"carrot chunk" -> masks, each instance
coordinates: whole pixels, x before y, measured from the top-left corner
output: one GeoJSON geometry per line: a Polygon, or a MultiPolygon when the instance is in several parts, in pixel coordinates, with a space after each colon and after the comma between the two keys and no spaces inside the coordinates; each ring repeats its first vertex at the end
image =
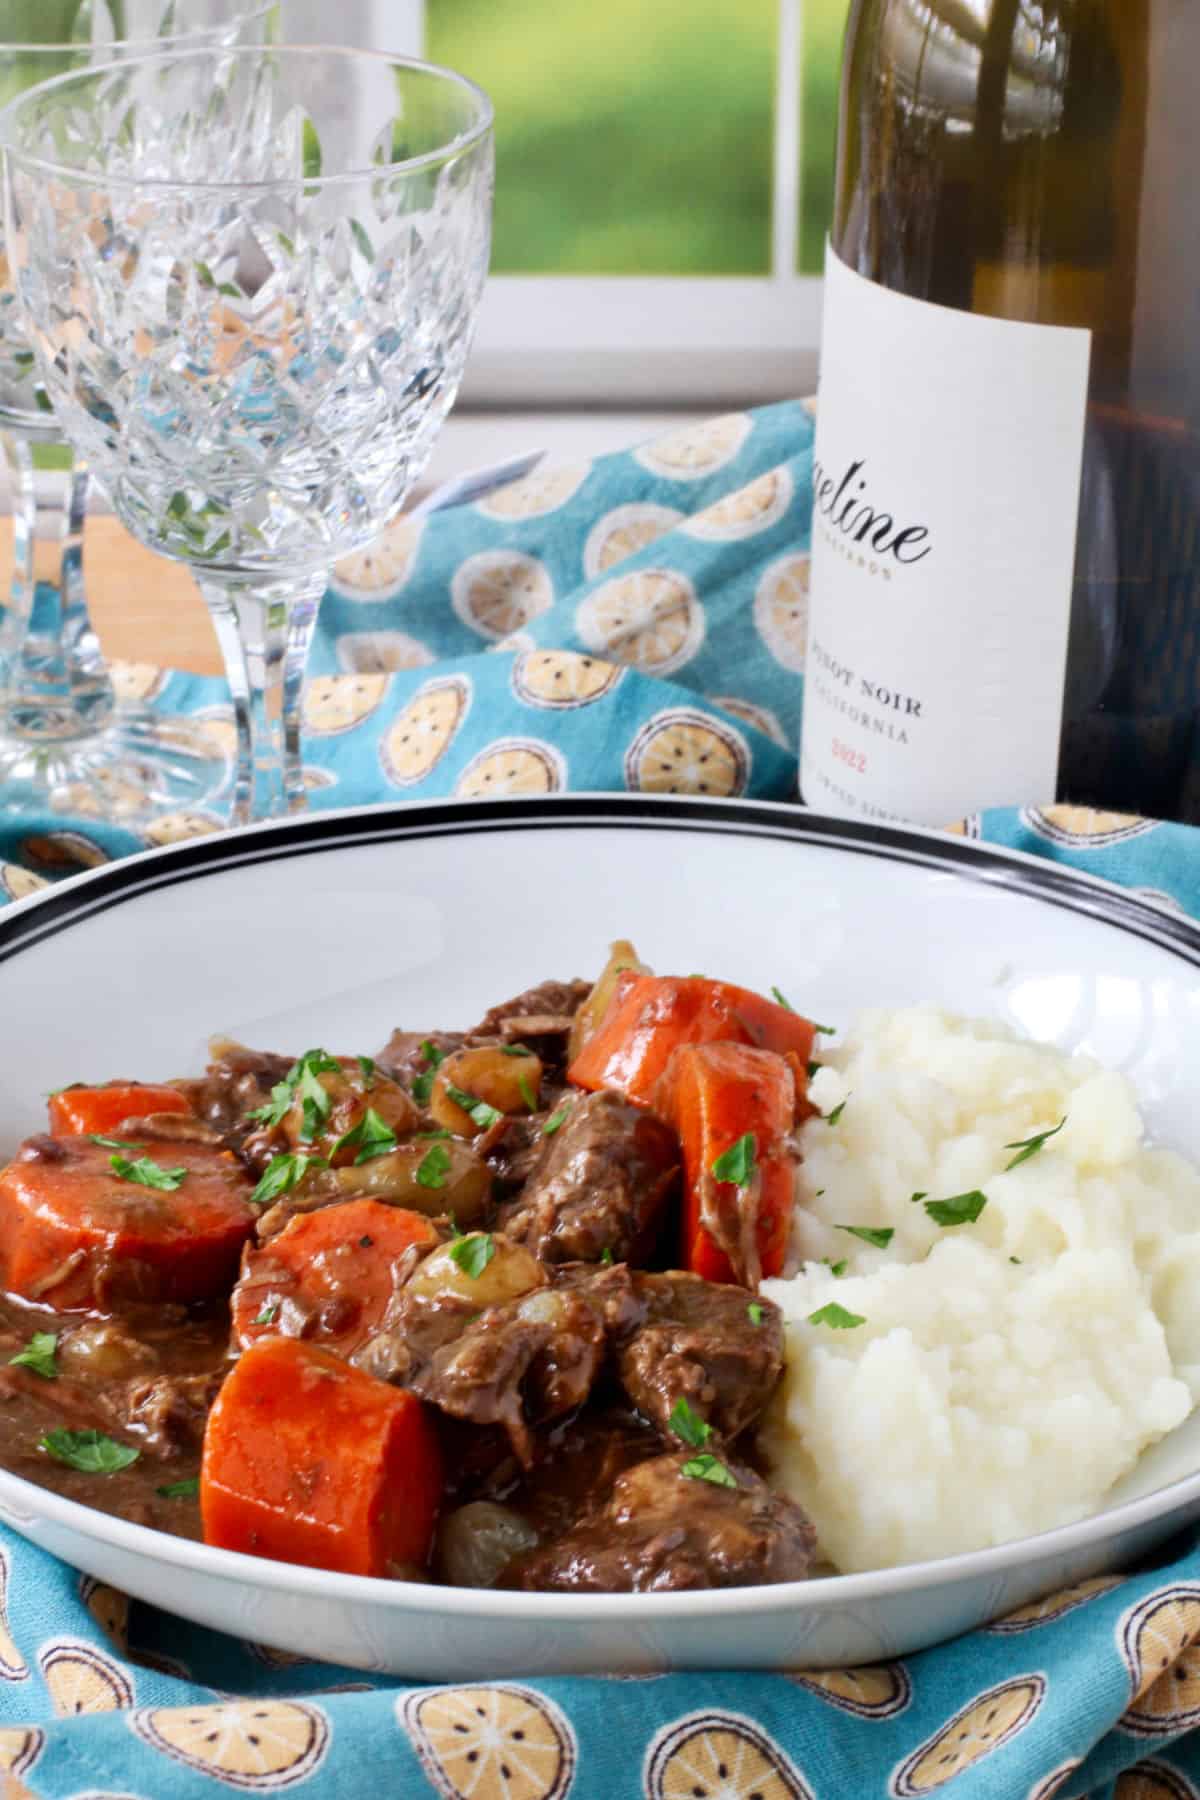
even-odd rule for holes
{"type": "Polygon", "coordinates": [[[415,1246],[433,1248],[441,1239],[428,1217],[369,1198],[346,1201],[295,1217],[262,1248],[245,1247],[240,1278],[232,1298],[233,1340],[243,1349],[265,1335],[303,1335],[346,1358],[377,1330],[393,1290],[393,1268],[415,1246]]]}
{"type": "Polygon", "coordinates": [[[77,1086],[64,1089],[51,1096],[48,1103],[49,1132],[56,1136],[114,1132],[127,1119],[165,1112],[188,1113],[192,1110],[180,1091],[166,1085],[115,1082],[102,1086],[77,1086]]]}
{"type": "Polygon", "coordinates": [[[97,1144],[86,1136],[30,1139],[0,1174],[0,1284],[8,1291],[62,1310],[89,1309],[104,1311],[128,1301],[203,1301],[227,1290],[234,1280],[242,1246],[254,1226],[250,1178],[233,1154],[197,1143],[97,1144]]]}
{"type": "Polygon", "coordinates": [[[377,1576],[410,1572],[426,1564],[444,1483],[436,1430],[423,1403],[413,1393],[376,1380],[320,1348],[295,1338],[273,1337],[260,1340],[244,1352],[223,1385],[207,1422],[200,1480],[201,1515],[206,1543],[263,1557],[341,1572],[377,1576]]]}
{"type": "Polygon", "coordinates": [[[792,1051],[806,1065],[811,1055],[815,1026],[802,1016],[739,986],[698,976],[678,978],[633,975],[619,977],[613,1004],[568,1069],[568,1080],[591,1091],[612,1087],[637,1104],[656,1106],[658,1087],[671,1057],[680,1046],[721,1041],[763,1048],[783,1054],[792,1051]]]}
{"type": "Polygon", "coordinates": [[[682,1256],[685,1267],[709,1280],[757,1285],[758,1276],[779,1275],[784,1265],[794,1202],[795,1158],[787,1144],[795,1113],[794,1079],[789,1062],[771,1051],[730,1043],[685,1046],[676,1053],[669,1074],[673,1114],[683,1150],[685,1177],[682,1256]],[[720,1222],[715,1235],[708,1224],[720,1222]]]}

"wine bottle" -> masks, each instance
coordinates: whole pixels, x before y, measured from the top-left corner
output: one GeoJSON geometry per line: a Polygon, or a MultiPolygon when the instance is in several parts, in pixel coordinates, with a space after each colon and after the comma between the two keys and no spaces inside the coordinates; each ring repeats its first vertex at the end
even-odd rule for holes
{"type": "Polygon", "coordinates": [[[813,552],[800,787],[807,804],[850,816],[941,824],[990,805],[1066,801],[1200,822],[1200,221],[1200,0],[852,0],[842,71],[834,217],[828,255],[814,470],[813,552]]]}

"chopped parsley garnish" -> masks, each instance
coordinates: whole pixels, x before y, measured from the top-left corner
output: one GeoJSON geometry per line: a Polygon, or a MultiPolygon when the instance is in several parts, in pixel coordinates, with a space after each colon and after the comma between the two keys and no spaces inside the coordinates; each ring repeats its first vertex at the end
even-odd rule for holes
{"type": "Polygon", "coordinates": [[[140,1453],[137,1449],[119,1443],[94,1429],[72,1430],[59,1428],[49,1431],[40,1440],[40,1447],[55,1460],[78,1471],[89,1473],[111,1474],[128,1467],[138,1460],[140,1453]]]}
{"type": "Polygon", "coordinates": [[[831,1274],[836,1278],[840,1278],[845,1275],[848,1267],[848,1259],[840,1259],[836,1261],[826,1258],[822,1262],[830,1269],[831,1274]]]}
{"type": "Polygon", "coordinates": [[[334,1145],[331,1155],[335,1155],[343,1149],[354,1148],[357,1152],[354,1159],[355,1166],[359,1166],[397,1149],[398,1140],[394,1132],[373,1108],[368,1106],[357,1124],[341,1136],[334,1145]]]}
{"type": "Polygon", "coordinates": [[[813,1022],[813,1030],[815,1034],[829,1035],[835,1035],[837,1028],[813,1022]]]}
{"type": "Polygon", "coordinates": [[[285,1080],[274,1085],[271,1090],[271,1102],[250,1112],[247,1117],[260,1121],[268,1130],[278,1125],[291,1107],[293,1095],[291,1083],[285,1080]]]}
{"type": "Polygon", "coordinates": [[[746,1132],[715,1159],[711,1166],[711,1174],[718,1182],[731,1182],[744,1187],[755,1174],[757,1142],[755,1132],[746,1132]]]}
{"type": "Polygon", "coordinates": [[[927,1198],[927,1191],[916,1191],[910,1197],[910,1203],[913,1204],[919,1203],[927,1198]]]}
{"type": "Polygon", "coordinates": [[[143,1149],[147,1146],[132,1143],[128,1140],[121,1140],[93,1133],[88,1135],[91,1142],[101,1147],[120,1152],[143,1149]]]}
{"type": "Polygon", "coordinates": [[[770,989],[771,994],[776,1003],[789,1012],[795,1012],[794,1008],[777,986],[773,985],[770,989]]]}
{"type": "Polygon", "coordinates": [[[452,1102],[466,1112],[479,1131],[486,1130],[501,1120],[504,1116],[496,1107],[448,1082],[445,1091],[452,1102]]]}
{"type": "Polygon", "coordinates": [[[689,1447],[702,1449],[712,1435],[712,1427],[695,1412],[685,1397],[681,1396],[675,1403],[668,1419],[669,1428],[689,1447]]]}
{"type": "Polygon", "coordinates": [[[894,1227],[878,1228],[840,1224],[835,1228],[856,1236],[873,1247],[883,1249],[889,1245],[894,1235],[894,1227]]]}
{"type": "Polygon", "coordinates": [[[518,1080],[518,1089],[525,1104],[530,1112],[537,1112],[537,1098],[526,1075],[519,1075],[518,1080]]]}
{"type": "Polygon", "coordinates": [[[302,1106],[302,1122],[300,1134],[301,1141],[310,1141],[319,1134],[329,1116],[332,1106],[332,1098],[311,1066],[306,1062],[302,1065],[295,1087],[295,1096],[300,1099],[302,1106]]]}
{"type": "Polygon", "coordinates": [[[188,1172],[183,1166],[165,1169],[147,1157],[132,1159],[115,1153],[108,1160],[118,1179],[148,1188],[163,1191],[175,1191],[180,1187],[188,1172]]]}
{"type": "Polygon", "coordinates": [[[263,1306],[259,1313],[251,1323],[257,1325],[268,1325],[274,1322],[280,1311],[280,1303],[270,1303],[263,1306]]]}
{"type": "Polygon", "coordinates": [[[1021,1262],[1021,1259],[1014,1255],[1010,1255],[1009,1262],[1014,1265],[1020,1266],[1021,1262]]]}
{"type": "Polygon", "coordinates": [[[198,1497],[199,1491],[199,1476],[193,1476],[156,1488],[156,1493],[161,1497],[171,1499],[189,1499],[198,1497]]]}
{"type": "Polygon", "coordinates": [[[549,1117],[542,1126],[542,1135],[552,1135],[558,1131],[568,1118],[570,1111],[570,1107],[562,1107],[549,1117]]]}
{"type": "Polygon", "coordinates": [[[23,1350],[9,1359],[11,1365],[26,1367],[33,1373],[46,1380],[54,1380],[57,1376],[55,1356],[58,1338],[56,1333],[35,1332],[23,1350]]]}
{"type": "Polygon", "coordinates": [[[973,1190],[946,1199],[925,1202],[925,1209],[929,1217],[939,1226],[952,1227],[976,1221],[987,1204],[987,1196],[981,1190],[973,1190]]]}
{"type": "Polygon", "coordinates": [[[436,1143],[429,1149],[416,1170],[415,1178],[418,1184],[428,1189],[438,1190],[444,1187],[451,1167],[451,1156],[444,1144],[436,1143]]]}
{"type": "Polygon", "coordinates": [[[835,1302],[830,1302],[809,1315],[808,1322],[815,1325],[823,1325],[835,1329],[851,1329],[863,1325],[866,1321],[865,1317],[854,1313],[835,1302]]]}
{"type": "Polygon", "coordinates": [[[372,1086],[376,1070],[376,1063],[374,1059],[368,1056],[360,1055],[355,1058],[359,1067],[365,1090],[372,1086]]]}
{"type": "Polygon", "coordinates": [[[702,1453],[686,1461],[681,1468],[681,1474],[688,1478],[706,1481],[727,1488],[736,1488],[738,1484],[735,1478],[725,1464],[710,1453],[702,1453]]]}
{"type": "Polygon", "coordinates": [[[304,1053],[294,1064],[282,1081],[272,1086],[270,1103],[253,1111],[248,1115],[270,1129],[278,1125],[299,1096],[303,1102],[303,1136],[310,1139],[327,1116],[332,1103],[330,1097],[316,1078],[323,1073],[341,1073],[341,1065],[322,1048],[314,1048],[304,1053]]]}
{"type": "Polygon", "coordinates": [[[825,1116],[825,1122],[830,1125],[836,1125],[840,1120],[846,1104],[846,1100],[844,1098],[832,1111],[825,1116]]]}
{"type": "Polygon", "coordinates": [[[764,1316],[763,1308],[759,1302],[750,1302],[747,1307],[747,1313],[751,1323],[756,1327],[761,1326],[764,1316]]]}
{"type": "Polygon", "coordinates": [[[466,1236],[457,1236],[450,1246],[449,1254],[458,1267],[472,1279],[478,1279],[495,1255],[496,1245],[492,1235],[487,1233],[474,1233],[466,1236]]]}
{"type": "Polygon", "coordinates": [[[1006,1149],[1019,1151],[1017,1155],[1005,1165],[1005,1172],[1016,1167],[1037,1153],[1047,1141],[1063,1129],[1068,1119],[1065,1114],[1057,1126],[1023,1140],[1005,1145],[1006,1149]]]}
{"type": "Polygon", "coordinates": [[[443,1140],[451,1138],[453,1135],[447,1128],[439,1127],[433,1129],[425,1130],[414,1134],[416,1138],[424,1140],[443,1140]]]}
{"type": "Polygon", "coordinates": [[[600,1261],[602,1266],[612,1266],[614,1261],[613,1252],[609,1246],[605,1246],[601,1254],[600,1261]]]}
{"type": "Polygon", "coordinates": [[[813,1079],[822,1066],[820,1062],[815,1060],[810,1060],[806,1066],[806,1072],[809,1080],[813,1079]]]}
{"type": "Polygon", "coordinates": [[[505,1056],[510,1057],[528,1058],[534,1054],[527,1046],[518,1043],[500,1046],[500,1053],[505,1056]]]}
{"type": "Polygon", "coordinates": [[[303,1152],[281,1154],[272,1159],[250,1197],[253,1205],[265,1205],[295,1188],[309,1168],[323,1168],[328,1166],[326,1159],[303,1152]]]}
{"type": "Polygon", "coordinates": [[[445,1059],[445,1053],[438,1049],[428,1037],[419,1044],[419,1051],[426,1066],[422,1072],[415,1076],[411,1084],[412,1097],[421,1105],[426,1105],[430,1097],[434,1075],[445,1059]]]}

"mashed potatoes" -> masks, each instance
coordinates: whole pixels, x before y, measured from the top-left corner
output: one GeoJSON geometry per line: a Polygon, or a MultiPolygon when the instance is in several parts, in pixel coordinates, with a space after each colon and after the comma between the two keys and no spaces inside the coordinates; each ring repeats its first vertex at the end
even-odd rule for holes
{"type": "Polygon", "coordinates": [[[1130,1083],[1090,1061],[1018,1039],[999,1026],[911,1008],[864,1015],[842,1049],[824,1052],[811,1094],[826,1115],[845,1102],[837,1121],[807,1124],[796,1231],[799,1273],[763,1286],[786,1314],[787,1366],[763,1435],[775,1478],[809,1510],[827,1558],[841,1571],[871,1569],[983,1547],[1086,1517],[1151,1442],[1180,1424],[1200,1396],[1200,1174],[1172,1153],[1146,1148],[1130,1083]],[[952,1226],[936,1224],[924,1204],[974,1192],[987,1196],[977,1219],[952,1226]],[[1064,1126],[1012,1170],[1013,1144],[1048,1131],[1064,1126]],[[847,1326],[808,1322],[830,1303],[864,1322],[847,1326]],[[882,1248],[837,1227],[847,1225],[893,1232],[882,1248]]]}

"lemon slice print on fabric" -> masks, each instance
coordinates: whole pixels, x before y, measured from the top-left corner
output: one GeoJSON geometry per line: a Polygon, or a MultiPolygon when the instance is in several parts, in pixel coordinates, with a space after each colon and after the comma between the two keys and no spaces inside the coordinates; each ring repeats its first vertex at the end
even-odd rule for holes
{"type": "Polygon", "coordinates": [[[576,630],[587,649],[651,674],[664,675],[681,667],[697,653],[705,636],[705,614],[690,581],[679,571],[663,568],[647,568],[612,578],[579,603],[576,613],[576,630]]]}
{"type": "Polygon", "coordinates": [[[1021,823],[1044,839],[1064,846],[1090,850],[1099,849],[1143,835],[1155,829],[1157,822],[1136,816],[1066,804],[1056,804],[1042,808],[1023,809],[1020,814],[1021,823]]]}
{"type": "Polygon", "coordinates": [[[165,668],[146,662],[116,660],[106,665],[118,701],[128,704],[151,701],[160,695],[170,672],[165,668]]]}
{"type": "Polygon", "coordinates": [[[410,579],[415,564],[425,520],[400,516],[389,524],[379,538],[365,549],[338,562],[333,569],[330,585],[333,591],[344,599],[369,602],[387,600],[399,593],[410,579]]]}
{"type": "Polygon", "coordinates": [[[755,728],[782,747],[792,748],[787,734],[777,716],[767,708],[747,701],[737,696],[712,695],[713,702],[743,722],[755,728]]]}
{"type": "Polygon", "coordinates": [[[337,639],[336,652],[339,664],[347,673],[384,674],[425,666],[435,661],[434,653],[426,645],[410,635],[399,631],[345,633],[337,639]]]}
{"type": "Polygon", "coordinates": [[[1080,1767],[1081,1758],[1072,1758],[1062,1763],[1040,1779],[1028,1793],[1025,1800],[1067,1800],[1067,1785],[1075,1771],[1080,1767]]]}
{"type": "Polygon", "coordinates": [[[567,710],[591,704],[612,691],[625,673],[623,668],[600,658],[571,651],[554,649],[534,649],[518,655],[514,663],[511,678],[514,694],[527,705],[550,710],[567,710]]]}
{"type": "Polygon", "coordinates": [[[11,1563],[6,1553],[0,1550],[0,1680],[13,1681],[22,1681],[28,1678],[29,1670],[25,1659],[13,1639],[9,1625],[9,1587],[11,1576],[11,1563]]]}
{"type": "Polygon", "coordinates": [[[308,1778],[323,1762],[330,1742],[329,1724],[322,1710],[303,1702],[266,1699],[258,1701],[231,1701],[182,1707],[138,1710],[131,1715],[131,1725],[144,1742],[190,1768],[232,1787],[261,1792],[290,1786],[308,1778]]]}
{"type": "Polygon", "coordinates": [[[739,1715],[721,1712],[692,1713],[663,1730],[652,1744],[646,1758],[645,1785],[647,1800],[811,1800],[810,1788],[782,1749],[756,1723],[739,1715]]]}
{"type": "Polygon", "coordinates": [[[455,613],[465,624],[489,640],[499,641],[551,608],[555,594],[548,570],[537,558],[517,550],[495,549],[479,552],[466,559],[454,573],[451,583],[451,603],[455,613]]]}
{"type": "Polygon", "coordinates": [[[1153,1593],[1120,1620],[1117,1629],[1117,1642],[1130,1677],[1132,1692],[1131,1702],[1119,1722],[1122,1729],[1136,1735],[1161,1736],[1187,1730],[1200,1719],[1200,1587],[1182,1584],[1153,1593]]]}
{"type": "Polygon", "coordinates": [[[765,570],[756,588],[753,613],[756,629],[775,661],[791,672],[802,673],[805,667],[808,631],[810,560],[808,553],[792,553],[776,559],[765,570]]]}
{"type": "Polygon", "coordinates": [[[903,1664],[895,1661],[862,1667],[790,1672],[789,1679],[835,1706],[860,1718],[876,1719],[891,1718],[908,1707],[912,1694],[911,1680],[903,1664]]]}
{"type": "Polygon", "coordinates": [[[445,1800],[563,1800],[572,1785],[577,1756],[574,1734],[562,1712],[545,1697],[519,1686],[479,1686],[413,1691],[396,1702],[399,1719],[432,1785],[445,1800]]]}
{"type": "Polygon", "coordinates": [[[692,480],[704,478],[728,464],[737,456],[752,428],[753,421],[746,412],[724,415],[676,429],[636,449],[633,454],[636,461],[651,473],[675,480],[692,480]]]}
{"type": "Polygon", "coordinates": [[[44,1644],[38,1654],[38,1664],[56,1713],[61,1717],[124,1709],[133,1705],[134,1696],[132,1684],[125,1670],[112,1659],[84,1641],[64,1639],[44,1644]]]}
{"type": "Polygon", "coordinates": [[[313,1659],[291,1651],[283,1650],[252,1640],[244,1640],[245,1649],[256,1660],[273,1669],[285,1669],[303,1664],[313,1659]]]}
{"type": "Polygon", "coordinates": [[[50,885],[47,879],[17,865],[0,861],[0,891],[13,901],[22,900],[50,885]]]}
{"type": "Polygon", "coordinates": [[[144,840],[150,847],[160,847],[181,843],[212,834],[222,829],[223,821],[214,815],[197,811],[183,810],[162,815],[151,823],[143,833],[144,840]]]}
{"type": "Polygon", "coordinates": [[[158,1650],[139,1647],[132,1647],[128,1653],[130,1660],[138,1666],[154,1672],[167,1675],[176,1679],[193,1681],[193,1674],[191,1668],[180,1660],[158,1650]]]}
{"type": "Polygon", "coordinates": [[[357,728],[373,715],[383,700],[391,677],[385,673],[349,673],[313,677],[305,686],[302,708],[302,721],[305,732],[317,737],[341,735],[357,728]]]}
{"type": "Polygon", "coordinates": [[[1101,1594],[1120,1586],[1124,1578],[1120,1576],[1098,1576],[1072,1584],[1038,1601],[1022,1606],[992,1622],[985,1630],[999,1634],[1024,1632],[1057,1621],[1101,1594]]]}
{"type": "Polygon", "coordinates": [[[21,842],[19,853],[23,861],[53,872],[69,873],[79,869],[99,867],[110,860],[108,852],[84,834],[71,831],[57,831],[48,833],[32,835],[21,842]]]}
{"type": "Polygon", "coordinates": [[[477,510],[489,518],[501,521],[521,521],[548,514],[566,504],[580,488],[591,470],[591,462],[577,462],[535,469],[529,474],[494,490],[476,502],[477,510]]]}
{"type": "Polygon", "coordinates": [[[232,707],[220,706],[202,710],[191,716],[189,723],[200,735],[212,754],[230,764],[237,754],[237,732],[232,707]]]}
{"type": "Polygon", "coordinates": [[[583,569],[588,579],[595,578],[673,530],[683,521],[686,515],[677,509],[650,502],[634,502],[617,507],[601,517],[590,531],[583,552],[583,569]]]}
{"type": "Polygon", "coordinates": [[[427,681],[409,701],[383,736],[380,746],[381,765],[388,780],[398,787],[407,787],[423,780],[432,772],[453,742],[469,711],[471,700],[471,688],[467,679],[458,674],[427,681]]]}
{"type": "Polygon", "coordinates": [[[126,1594],[90,1576],[82,1576],[79,1585],[80,1596],[93,1619],[116,1648],[123,1653],[128,1652],[128,1625],[130,1602],[126,1594]]]}
{"type": "Polygon", "coordinates": [[[899,1800],[933,1793],[970,1766],[996,1751],[1030,1723],[1041,1707],[1045,1692],[1045,1677],[1035,1673],[1010,1680],[985,1691],[958,1712],[937,1734],[916,1749],[893,1773],[888,1792],[899,1800]]]}
{"type": "Polygon", "coordinates": [[[455,795],[461,798],[482,799],[553,793],[565,788],[567,780],[566,760],[555,747],[535,739],[509,738],[496,741],[477,754],[463,771],[455,785],[455,795]]]}
{"type": "Polygon", "coordinates": [[[631,791],[722,796],[738,795],[744,791],[752,762],[747,744],[734,727],[698,711],[679,707],[657,714],[641,728],[624,757],[625,784],[631,791]]]}
{"type": "Polygon", "coordinates": [[[735,541],[769,529],[782,518],[792,498],[794,485],[787,468],[780,467],[769,471],[686,521],[680,528],[686,535],[709,541],[735,541]]]}
{"type": "Polygon", "coordinates": [[[44,1734],[37,1726],[0,1726],[0,1770],[16,1777],[29,1770],[36,1761],[44,1745],[44,1734]]]}
{"type": "Polygon", "coordinates": [[[1147,1760],[1124,1772],[1118,1777],[1113,1792],[1114,1800],[1200,1800],[1200,1791],[1181,1771],[1156,1760],[1147,1760]]]}

